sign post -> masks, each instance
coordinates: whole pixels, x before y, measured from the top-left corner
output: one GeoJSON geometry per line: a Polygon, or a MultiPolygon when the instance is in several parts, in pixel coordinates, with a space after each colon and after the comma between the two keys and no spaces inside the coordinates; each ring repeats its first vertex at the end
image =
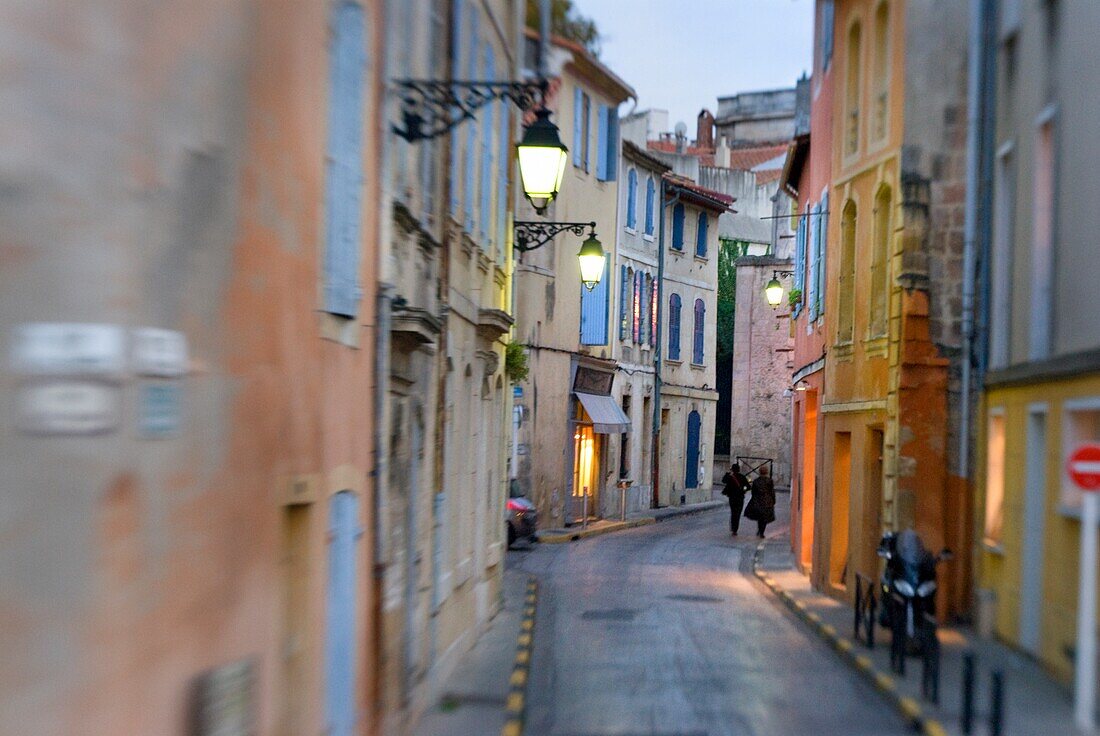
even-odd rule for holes
{"type": "Polygon", "coordinates": [[[1076,448],[1067,461],[1067,472],[1072,480],[1084,493],[1080,556],[1080,570],[1077,630],[1075,693],[1075,719],[1077,727],[1087,733],[1094,728],[1097,663],[1097,648],[1096,625],[1097,606],[1098,526],[1100,522],[1100,445],[1090,444],[1076,448]]]}

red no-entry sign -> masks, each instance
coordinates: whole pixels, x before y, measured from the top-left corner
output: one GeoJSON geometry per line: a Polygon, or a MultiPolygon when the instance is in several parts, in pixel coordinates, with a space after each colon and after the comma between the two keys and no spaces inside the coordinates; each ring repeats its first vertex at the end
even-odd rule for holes
{"type": "Polygon", "coordinates": [[[1070,456],[1067,462],[1067,472],[1074,483],[1083,490],[1093,492],[1100,491],[1100,444],[1088,444],[1077,448],[1070,456]]]}

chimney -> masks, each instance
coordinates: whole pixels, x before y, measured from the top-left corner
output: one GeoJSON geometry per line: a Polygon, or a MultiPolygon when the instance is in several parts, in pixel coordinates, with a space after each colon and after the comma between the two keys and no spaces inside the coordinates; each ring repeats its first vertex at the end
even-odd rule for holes
{"type": "Polygon", "coordinates": [[[730,149],[727,141],[727,137],[723,134],[719,139],[715,152],[714,160],[717,167],[728,168],[730,164],[730,149]]]}
{"type": "Polygon", "coordinates": [[[697,125],[696,146],[701,148],[710,149],[714,147],[714,117],[708,110],[704,109],[699,114],[697,118],[697,125]]]}

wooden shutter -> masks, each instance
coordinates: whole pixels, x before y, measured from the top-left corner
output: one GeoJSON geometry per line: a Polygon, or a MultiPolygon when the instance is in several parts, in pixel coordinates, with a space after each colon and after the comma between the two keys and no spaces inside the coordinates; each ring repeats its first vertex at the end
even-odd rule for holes
{"type": "Polygon", "coordinates": [[[608,131],[608,106],[601,104],[598,107],[597,152],[597,179],[600,181],[607,181],[609,177],[608,164],[608,152],[609,146],[608,131]]]}
{"type": "Polygon", "coordinates": [[[631,168],[628,173],[627,190],[627,199],[626,226],[632,229],[636,229],[636,209],[637,187],[637,169],[631,168]]]}
{"type": "Polygon", "coordinates": [[[574,89],[574,108],[572,158],[572,162],[575,167],[581,167],[584,161],[584,152],[582,149],[582,142],[583,100],[582,102],[583,93],[580,87],[576,86],[574,89]]]}
{"type": "Polygon", "coordinates": [[[622,265],[620,269],[620,322],[619,337],[620,341],[626,341],[629,335],[630,300],[631,272],[627,265],[622,265]]]}
{"type": "Polygon", "coordinates": [[[330,71],[328,149],[326,193],[326,236],[324,262],[324,309],[331,313],[349,317],[355,316],[362,293],[358,277],[360,257],[360,202],[362,183],[362,131],[363,81],[366,56],[363,9],[354,3],[343,3],[336,7],[330,50],[330,71]]]}
{"type": "MultiPolygon", "coordinates": [[[[804,282],[806,254],[805,255],[806,245],[807,219],[809,219],[809,211],[802,216],[798,218],[796,237],[794,272],[792,282],[792,289],[802,292],[804,288],[804,282]]],[[[800,314],[806,296],[802,293],[802,299],[796,303],[792,311],[795,318],[800,314]]]]}
{"type": "Polygon", "coordinates": [[[672,238],[672,248],[682,251],[684,247],[684,232],[685,210],[683,203],[679,203],[674,206],[673,215],[672,238]]]}
{"type": "Polygon", "coordinates": [[[700,212],[698,219],[696,251],[696,255],[700,257],[706,257],[707,253],[708,223],[708,218],[705,212],[700,212]]]}
{"type": "Polygon", "coordinates": [[[646,196],[645,225],[645,234],[650,235],[654,235],[654,211],[655,185],[652,177],[647,177],[646,196]]]}
{"type": "Polygon", "coordinates": [[[618,106],[608,107],[608,118],[607,123],[608,129],[607,138],[608,142],[607,147],[607,180],[612,181],[617,180],[617,169],[619,149],[619,129],[618,106]]]}
{"type": "Polygon", "coordinates": [[[670,296],[669,305],[669,353],[668,358],[671,360],[680,360],[680,332],[681,310],[681,299],[679,295],[674,293],[670,296]]]}
{"type": "Polygon", "coordinates": [[[606,345],[608,341],[609,297],[609,262],[605,260],[604,273],[598,284],[591,290],[582,287],[581,302],[580,339],[581,345],[606,345]]]}
{"type": "MultiPolygon", "coordinates": [[[[482,124],[481,159],[479,216],[481,244],[483,249],[488,250],[493,242],[492,219],[493,171],[493,138],[496,120],[496,105],[490,105],[485,108],[482,124]]],[[[488,43],[484,44],[485,79],[496,79],[495,56],[492,46],[488,43]]]]}
{"type": "Polygon", "coordinates": [[[694,306],[693,347],[693,363],[702,365],[704,361],[704,335],[705,313],[705,305],[702,299],[696,299],[694,306]]]}

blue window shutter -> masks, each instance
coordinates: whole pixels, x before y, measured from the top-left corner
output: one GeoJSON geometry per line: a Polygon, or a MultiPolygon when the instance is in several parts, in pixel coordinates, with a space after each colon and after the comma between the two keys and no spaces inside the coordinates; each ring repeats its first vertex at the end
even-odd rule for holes
{"type": "Polygon", "coordinates": [[[607,163],[607,180],[612,181],[617,180],[617,168],[619,155],[619,129],[618,106],[608,108],[607,163]]]}
{"type": "Polygon", "coordinates": [[[591,290],[582,287],[580,336],[582,345],[606,345],[608,341],[609,295],[609,263],[605,261],[604,273],[599,283],[591,290]]]}
{"type": "Polygon", "coordinates": [[[585,172],[590,172],[590,142],[591,138],[590,131],[591,109],[591,99],[586,93],[582,97],[583,102],[582,107],[582,144],[584,149],[583,158],[583,167],[585,172]]]}
{"type": "Polygon", "coordinates": [[[509,209],[509,176],[511,149],[510,142],[511,125],[510,120],[511,112],[507,101],[500,102],[499,148],[497,163],[497,243],[498,263],[503,267],[507,261],[509,242],[507,228],[507,217],[509,209]]]}
{"type": "Polygon", "coordinates": [[[628,173],[627,188],[627,203],[626,226],[632,229],[636,229],[636,209],[637,187],[637,173],[636,169],[631,168],[628,173]]]}
{"type": "Polygon", "coordinates": [[[655,185],[652,177],[647,177],[646,194],[645,227],[645,234],[650,235],[654,235],[654,213],[655,185]]]}
{"type": "Polygon", "coordinates": [[[705,313],[705,305],[702,299],[696,299],[694,307],[693,342],[693,363],[702,365],[704,361],[704,335],[705,313]]]}
{"type": "Polygon", "coordinates": [[[619,337],[620,341],[626,341],[629,332],[630,294],[630,279],[629,270],[626,265],[622,265],[620,271],[620,322],[619,337]]]}
{"type": "MultiPolygon", "coordinates": [[[[792,288],[804,292],[804,281],[806,240],[806,227],[808,218],[805,214],[799,218],[796,234],[795,258],[792,288]]],[[[799,316],[807,295],[803,292],[801,301],[796,303],[793,309],[793,317],[799,316]]]]}
{"type": "Polygon", "coordinates": [[[696,255],[700,257],[707,257],[708,218],[705,212],[699,212],[697,234],[696,255]]]}
{"type": "MultiPolygon", "coordinates": [[[[475,157],[478,138],[479,119],[476,115],[467,122],[467,135],[465,155],[464,200],[464,222],[467,232],[473,233],[474,227],[474,211],[476,176],[478,168],[475,157]]],[[[467,62],[468,66],[468,79],[478,79],[479,40],[478,25],[479,15],[472,10],[470,17],[470,33],[467,62]]]]}
{"type": "Polygon", "coordinates": [[[355,315],[362,293],[359,284],[360,240],[360,202],[362,182],[362,126],[363,82],[366,54],[363,10],[358,4],[342,3],[335,10],[334,24],[330,50],[330,75],[328,137],[328,161],[326,175],[326,232],[324,262],[324,309],[331,313],[350,317],[355,315]]]}
{"type": "Polygon", "coordinates": [[[669,304],[669,353],[668,358],[671,360],[680,360],[680,333],[681,311],[681,297],[677,294],[673,293],[670,297],[669,304]]]}
{"type": "Polygon", "coordinates": [[[830,63],[833,53],[834,37],[834,0],[824,0],[822,14],[822,30],[821,28],[823,42],[822,49],[822,65],[823,69],[827,69],[830,63]]]}
{"type": "MultiPolygon", "coordinates": [[[[460,180],[461,168],[461,147],[459,143],[460,126],[453,129],[451,136],[450,167],[449,207],[451,214],[457,216],[459,205],[459,199],[458,188],[455,184],[460,180]]],[[[452,26],[453,45],[452,56],[452,69],[461,69],[462,29],[462,12],[465,0],[455,0],[453,5],[452,26]]]]}
{"type": "Polygon", "coordinates": [[[687,425],[687,444],[685,456],[685,488],[697,488],[699,483],[699,460],[701,425],[701,416],[697,411],[693,410],[689,413],[687,425]]]}
{"type": "Polygon", "coordinates": [[[582,149],[582,120],[583,122],[582,101],[583,93],[580,87],[576,86],[574,89],[574,109],[572,158],[572,162],[575,167],[582,167],[584,153],[582,149]]]}
{"type": "Polygon", "coordinates": [[[828,206],[828,194],[825,193],[819,206],[818,229],[819,251],[818,256],[817,315],[824,314],[825,307],[826,269],[828,206]]]}
{"type": "Polygon", "coordinates": [[[684,232],[685,210],[683,203],[679,203],[675,205],[673,212],[672,235],[672,248],[678,250],[682,251],[684,247],[684,232]]]}
{"type": "Polygon", "coordinates": [[[808,311],[808,318],[811,322],[816,319],[817,313],[816,297],[817,289],[817,274],[819,266],[818,241],[820,224],[818,214],[818,206],[814,205],[809,208],[807,231],[807,250],[809,259],[808,270],[808,280],[805,304],[808,311]]]}
{"type": "MultiPolygon", "coordinates": [[[[480,192],[479,213],[481,244],[484,249],[488,250],[492,243],[492,215],[493,173],[493,137],[496,125],[496,105],[489,105],[485,109],[482,125],[480,192]]],[[[491,45],[486,42],[484,49],[486,79],[496,79],[494,50],[491,45]]]]}
{"type": "Polygon", "coordinates": [[[609,177],[608,164],[608,152],[609,146],[608,131],[608,106],[600,104],[598,108],[597,153],[597,179],[600,181],[607,181],[609,177]]]}

